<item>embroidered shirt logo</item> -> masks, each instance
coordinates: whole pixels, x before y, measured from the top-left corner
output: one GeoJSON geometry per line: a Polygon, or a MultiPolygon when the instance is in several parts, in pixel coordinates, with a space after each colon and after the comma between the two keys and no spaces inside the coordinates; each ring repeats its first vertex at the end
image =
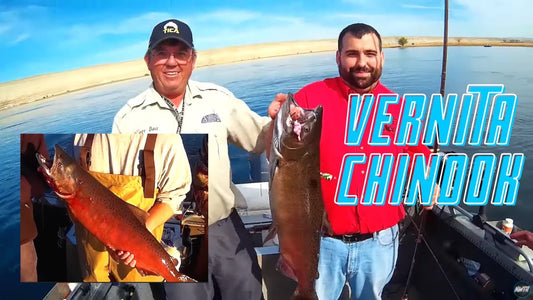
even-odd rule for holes
{"type": "Polygon", "coordinates": [[[219,114],[214,113],[206,115],[203,117],[202,118],[201,123],[222,122],[221,121],[218,115],[219,114]]]}

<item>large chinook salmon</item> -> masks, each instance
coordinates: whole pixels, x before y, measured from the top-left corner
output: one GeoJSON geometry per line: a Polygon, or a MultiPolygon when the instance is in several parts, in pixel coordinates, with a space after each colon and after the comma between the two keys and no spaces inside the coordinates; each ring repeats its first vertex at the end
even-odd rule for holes
{"type": "Polygon", "coordinates": [[[132,253],[137,261],[136,268],[143,271],[160,275],[168,282],[196,282],[191,278],[179,272],[169,255],[163,247],[144,225],[148,213],[124,201],[110,191],[80,166],[59,146],[55,144],[55,153],[52,168],[48,167],[46,160],[42,155],[36,154],[43,172],[54,192],[66,201],[69,209],[70,215],[82,224],[85,228],[105,245],[113,249],[118,249],[132,253]]]}
{"type": "Polygon", "coordinates": [[[278,233],[280,252],[280,259],[278,267],[285,275],[292,278],[298,282],[297,288],[294,294],[294,299],[318,299],[314,287],[314,283],[319,274],[317,270],[320,241],[320,234],[324,212],[320,180],[319,146],[322,124],[322,106],[318,107],[314,110],[306,110],[298,106],[294,100],[293,95],[289,93],[287,101],[283,104],[274,121],[274,129],[269,163],[270,167],[270,202],[273,220],[273,226],[266,240],[278,233]],[[300,116],[298,120],[292,120],[290,113],[291,104],[300,109],[300,116]]]}

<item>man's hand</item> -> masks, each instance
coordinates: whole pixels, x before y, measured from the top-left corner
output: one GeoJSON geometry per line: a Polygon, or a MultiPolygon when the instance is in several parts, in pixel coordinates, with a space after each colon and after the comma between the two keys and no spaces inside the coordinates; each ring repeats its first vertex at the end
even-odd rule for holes
{"type": "Polygon", "coordinates": [[[531,249],[533,249],[533,233],[528,231],[520,231],[510,235],[510,238],[518,240],[517,241],[514,245],[520,246],[525,245],[531,249]]]}
{"type": "MultiPolygon", "coordinates": [[[[134,254],[127,251],[119,250],[113,250],[112,248],[108,247],[107,248],[107,249],[110,254],[115,261],[120,262],[132,268],[135,268],[137,263],[135,259],[134,254]]],[[[137,268],[137,270],[141,276],[154,275],[159,275],[156,273],[145,270],[137,268]]]]}
{"type": "MultiPolygon", "coordinates": [[[[269,116],[273,119],[274,119],[281,108],[282,104],[288,99],[287,94],[281,94],[281,93],[276,95],[276,96],[269,106],[267,112],[269,116]]],[[[303,112],[303,110],[291,104],[290,109],[290,113],[291,117],[293,120],[297,120],[302,116],[303,112]]]]}
{"type": "Polygon", "coordinates": [[[436,204],[440,194],[440,186],[437,184],[435,184],[434,192],[433,195],[431,205],[423,206],[423,209],[426,210],[432,210],[434,205],[436,204]]]}
{"type": "Polygon", "coordinates": [[[281,108],[282,104],[287,100],[287,94],[280,94],[282,93],[276,95],[276,96],[269,106],[267,112],[269,116],[273,119],[275,118],[278,112],[281,108]]]}
{"type": "Polygon", "coordinates": [[[136,262],[135,258],[133,254],[127,251],[119,250],[111,249],[113,248],[106,246],[108,247],[106,247],[109,253],[115,261],[124,263],[124,264],[129,266],[133,269],[136,265],[136,262]]]}

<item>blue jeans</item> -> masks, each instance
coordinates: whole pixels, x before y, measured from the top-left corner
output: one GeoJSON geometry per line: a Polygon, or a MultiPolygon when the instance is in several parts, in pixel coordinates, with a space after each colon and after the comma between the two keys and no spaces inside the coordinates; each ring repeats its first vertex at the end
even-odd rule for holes
{"type": "Polygon", "coordinates": [[[320,300],[337,300],[347,280],[351,290],[351,299],[381,299],[382,290],[392,277],[397,259],[398,253],[398,225],[374,233],[374,237],[360,242],[348,243],[329,237],[323,237],[321,241],[318,270],[320,276],[316,281],[315,287],[320,300]]]}

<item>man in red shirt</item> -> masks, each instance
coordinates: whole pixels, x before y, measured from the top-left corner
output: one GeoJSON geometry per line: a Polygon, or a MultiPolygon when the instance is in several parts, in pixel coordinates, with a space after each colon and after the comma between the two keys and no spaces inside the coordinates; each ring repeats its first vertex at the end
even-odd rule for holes
{"type": "MultiPolygon", "coordinates": [[[[391,142],[389,146],[377,146],[368,144],[372,126],[367,125],[361,143],[357,146],[349,146],[344,143],[345,128],[347,123],[348,99],[350,94],[373,94],[376,100],[380,94],[389,94],[393,93],[380,83],[384,59],[380,34],[369,25],[359,23],[347,26],[339,35],[336,59],[340,76],[313,83],[302,88],[294,97],[302,108],[314,108],[319,105],[323,105],[323,124],[320,145],[320,169],[322,174],[332,174],[321,179],[323,199],[331,228],[327,229],[321,242],[318,271],[319,277],[316,282],[316,288],[319,299],[338,299],[346,282],[349,283],[353,299],[380,299],[383,288],[392,277],[398,253],[398,223],[404,218],[405,213],[402,205],[390,205],[388,199],[384,205],[339,205],[334,202],[344,155],[348,153],[366,154],[366,162],[354,165],[348,195],[355,195],[361,200],[369,159],[371,153],[390,153],[397,157],[398,153],[422,153],[429,159],[430,150],[421,144],[414,146],[399,146],[391,142]]],[[[382,135],[394,139],[400,113],[401,104],[391,104],[386,111],[393,117],[392,124],[385,126],[382,135]]],[[[269,116],[274,117],[285,99],[285,95],[278,95],[269,108],[269,116]]],[[[432,204],[440,191],[438,185],[434,190],[432,204]]],[[[377,108],[375,104],[369,116],[372,116],[377,108]]],[[[292,112],[297,114],[297,109],[292,112]]]]}

